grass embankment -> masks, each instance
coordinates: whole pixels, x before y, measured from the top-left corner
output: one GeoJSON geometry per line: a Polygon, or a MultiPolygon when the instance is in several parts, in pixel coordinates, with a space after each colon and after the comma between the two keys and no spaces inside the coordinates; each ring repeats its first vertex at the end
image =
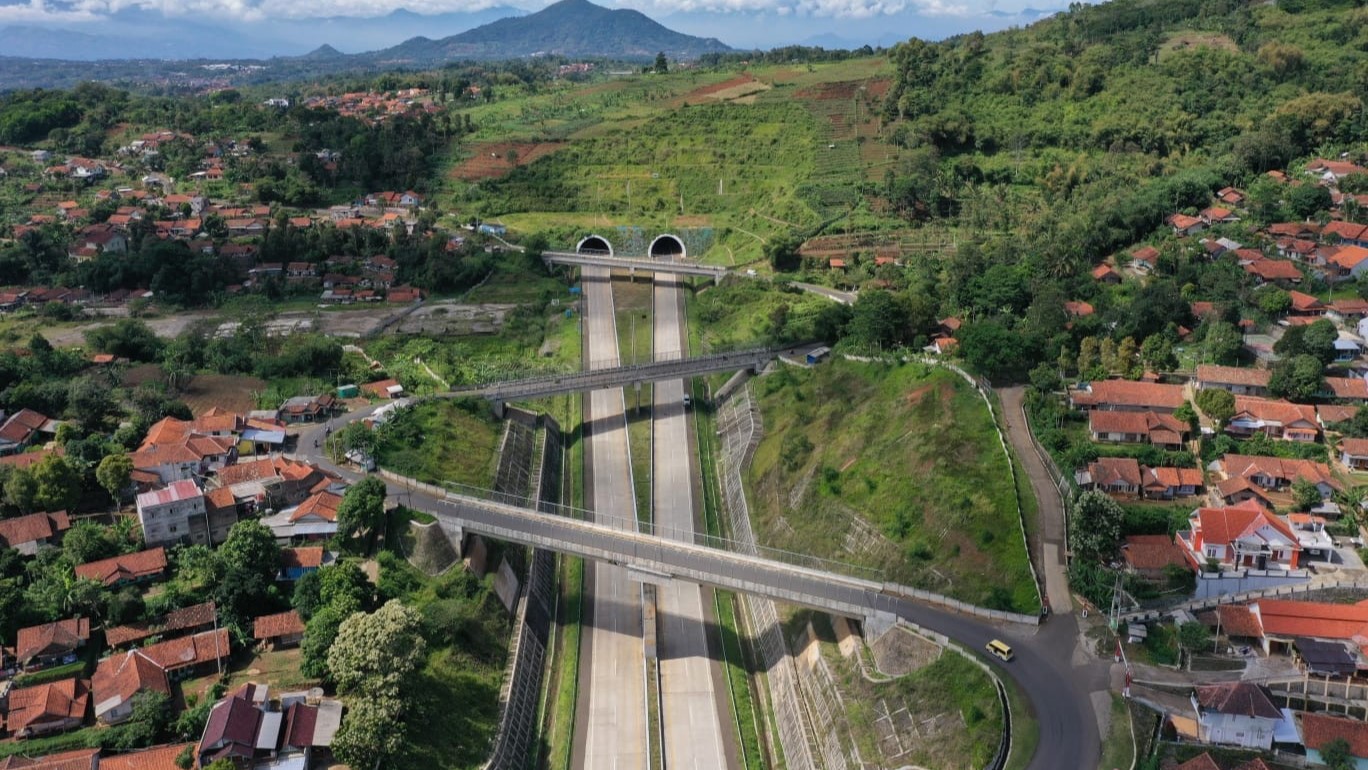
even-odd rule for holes
{"type": "Polygon", "coordinates": [[[1130,712],[1124,699],[1116,693],[1111,693],[1110,727],[1109,732],[1103,743],[1101,760],[1099,764],[1099,770],[1129,770],[1135,759],[1135,751],[1130,712]]]}
{"type": "Polygon", "coordinates": [[[696,338],[696,353],[773,344],[777,336],[776,321],[782,316],[784,323],[782,339],[809,340],[817,338],[812,323],[820,310],[831,304],[831,300],[816,295],[778,286],[765,281],[736,277],[725,279],[719,286],[701,285],[689,306],[690,336],[696,338]]]}
{"type": "MultiPolygon", "coordinates": [[[[855,656],[845,657],[840,653],[829,618],[814,614],[811,619],[823,660],[831,672],[850,732],[849,737],[867,763],[881,757],[883,766],[964,767],[984,767],[996,752],[1004,726],[996,688],[988,674],[956,652],[945,650],[906,675],[879,684],[863,677],[855,656]]],[[[928,642],[894,642],[898,644],[923,644],[933,648],[928,642]]]]}
{"type": "Polygon", "coordinates": [[[810,370],[782,369],[756,383],[767,430],[747,475],[759,537],[768,546],[880,568],[891,579],[990,607],[1030,613],[1040,608],[1019,523],[1016,491],[991,415],[977,393],[952,372],[918,364],[888,366],[835,360],[810,370]]]}
{"type": "Polygon", "coordinates": [[[451,482],[487,489],[493,486],[497,466],[501,426],[494,418],[488,404],[481,400],[437,400],[419,403],[395,416],[383,429],[376,455],[378,465],[396,473],[433,484],[451,482]]]}
{"type": "MultiPolygon", "coordinates": [[[[750,770],[767,767],[760,737],[762,732],[756,708],[757,699],[754,676],[758,670],[750,653],[749,644],[743,647],[737,594],[714,590],[713,595],[718,627],[721,633],[724,669],[733,718],[744,767],[750,770]]],[[[701,480],[704,521],[708,534],[714,536],[730,536],[723,523],[725,519],[717,464],[720,451],[714,416],[706,399],[706,384],[700,379],[694,378],[691,389],[694,405],[693,418],[701,480]]]]}
{"type": "MultiPolygon", "coordinates": [[[[619,278],[613,280],[613,290],[619,358],[623,365],[652,361],[653,343],[653,282],[647,278],[630,281],[619,278]]],[[[652,421],[653,389],[650,383],[643,383],[636,387],[625,387],[623,393],[630,453],[633,486],[637,504],[636,511],[639,522],[652,521],[652,421]]]]}

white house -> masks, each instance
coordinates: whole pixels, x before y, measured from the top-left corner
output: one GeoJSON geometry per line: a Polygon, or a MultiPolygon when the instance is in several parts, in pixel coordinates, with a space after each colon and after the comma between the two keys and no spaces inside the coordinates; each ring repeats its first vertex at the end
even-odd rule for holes
{"type": "Polygon", "coordinates": [[[1197,714],[1199,739],[1206,743],[1252,749],[1266,750],[1270,749],[1279,726],[1284,720],[1283,712],[1273,703],[1270,695],[1260,686],[1245,682],[1230,682],[1196,687],[1190,699],[1197,714]]]}
{"type": "Polygon", "coordinates": [[[146,543],[151,546],[188,540],[197,544],[208,544],[209,532],[204,495],[195,481],[186,479],[175,482],[166,487],[138,495],[136,504],[146,543]]]}

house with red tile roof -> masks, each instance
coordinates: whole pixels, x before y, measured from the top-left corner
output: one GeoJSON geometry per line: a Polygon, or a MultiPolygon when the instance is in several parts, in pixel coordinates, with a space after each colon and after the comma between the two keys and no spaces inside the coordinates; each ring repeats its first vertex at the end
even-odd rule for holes
{"type": "Polygon", "coordinates": [[[1166,570],[1172,567],[1177,567],[1185,570],[1189,567],[1182,550],[1170,535],[1130,535],[1125,538],[1121,548],[1121,554],[1127,570],[1150,580],[1163,580],[1166,576],[1166,570]]]}
{"type": "Polygon", "coordinates": [[[1204,491],[1205,483],[1204,474],[1200,469],[1162,466],[1158,467],[1143,466],[1142,471],[1142,494],[1147,499],[1157,499],[1168,500],[1199,495],[1204,491]]]}
{"type": "MultiPolygon", "coordinates": [[[[31,758],[20,754],[14,754],[0,760],[0,770],[99,770],[108,765],[101,765],[100,749],[92,748],[90,749],[79,749],[31,758]]],[[[160,767],[148,770],[162,770],[160,767]]]]}
{"type": "Polygon", "coordinates": [[[182,770],[176,760],[188,749],[193,749],[194,744],[186,743],[154,747],[100,758],[98,770],[182,770]]]}
{"type": "Polygon", "coordinates": [[[1328,259],[1329,267],[1333,272],[1334,276],[1343,279],[1356,278],[1368,270],[1368,248],[1359,245],[1352,244],[1340,246],[1328,259]]]}
{"type": "Polygon", "coordinates": [[[1324,182],[1335,184],[1342,178],[1354,174],[1368,174],[1368,170],[1349,161],[1344,161],[1318,158],[1306,164],[1306,172],[1310,175],[1316,177],[1324,182]]]}
{"type": "Polygon", "coordinates": [[[1119,284],[1122,280],[1120,274],[1107,264],[1100,264],[1091,271],[1091,275],[1094,280],[1100,283],[1111,285],[1119,284]]]}
{"type": "Polygon", "coordinates": [[[1066,301],[1064,304],[1066,314],[1074,318],[1085,317],[1093,315],[1095,311],[1093,305],[1085,301],[1066,301]]]}
{"type": "MultiPolygon", "coordinates": [[[[231,437],[220,437],[189,434],[180,441],[171,443],[147,443],[129,456],[135,469],[156,475],[166,484],[205,475],[235,462],[237,455],[236,440],[231,437]]],[[[164,437],[164,432],[158,437],[164,437]]]]}
{"type": "Polygon", "coordinates": [[[1263,259],[1242,265],[1245,272],[1253,276],[1257,284],[1272,283],[1282,283],[1299,284],[1303,278],[1301,270],[1296,263],[1290,261],[1269,259],[1263,259]]]}
{"type": "Polygon", "coordinates": [[[26,668],[34,666],[46,666],[61,662],[84,647],[90,637],[90,622],[88,618],[76,617],[19,629],[17,633],[14,654],[20,665],[26,668]]]}
{"type": "Polygon", "coordinates": [[[231,654],[230,641],[228,629],[220,628],[215,631],[205,631],[189,636],[171,639],[140,649],[143,654],[166,671],[168,678],[178,680],[211,670],[220,662],[227,659],[231,654]]]}
{"type": "Polygon", "coordinates": [[[1209,744],[1235,746],[1242,748],[1267,750],[1271,747],[1275,731],[1283,721],[1283,713],[1265,689],[1258,685],[1246,682],[1228,682],[1218,684],[1197,686],[1191,696],[1191,701],[1197,716],[1200,740],[1209,744]]]}
{"type": "Polygon", "coordinates": [[[1219,389],[1226,390],[1236,395],[1246,395],[1261,396],[1267,394],[1267,387],[1272,374],[1269,370],[1215,365],[1211,364],[1199,364],[1196,369],[1196,384],[1199,389],[1219,389]]]}
{"type": "Polygon", "coordinates": [[[165,669],[141,650],[134,650],[100,660],[92,681],[92,690],[96,720],[104,724],[118,724],[132,716],[134,696],[141,692],[158,692],[170,696],[171,688],[165,669]]]}
{"type": "Polygon", "coordinates": [[[1197,508],[1189,518],[1189,530],[1178,533],[1178,543],[1184,547],[1189,562],[1195,569],[1202,570],[1211,562],[1223,569],[1298,570],[1301,551],[1299,540],[1288,524],[1257,503],[1248,501],[1238,505],[1221,508],[1197,508]]]}
{"type": "Polygon", "coordinates": [[[7,712],[5,716],[5,727],[11,736],[21,739],[78,728],[85,719],[90,699],[87,681],[72,678],[30,687],[14,689],[9,692],[7,712]]]}
{"type": "Polygon", "coordinates": [[[1320,426],[1313,406],[1292,403],[1282,400],[1266,399],[1247,396],[1236,396],[1233,416],[1226,422],[1225,429],[1227,433],[1245,439],[1259,433],[1272,439],[1303,442],[1314,442],[1320,438],[1320,426]]]}
{"type": "Polygon", "coordinates": [[[1207,228],[1207,223],[1202,218],[1185,215],[1180,213],[1176,213],[1169,216],[1166,221],[1173,229],[1174,234],[1181,237],[1195,234],[1207,228]]]}
{"type": "Polygon", "coordinates": [[[280,548],[280,571],[277,576],[277,580],[289,582],[295,581],[310,573],[315,572],[326,563],[331,563],[333,556],[320,546],[299,546],[280,548]]]}
{"type": "Polygon", "coordinates": [[[305,624],[295,609],[285,612],[255,618],[253,629],[253,637],[268,649],[272,650],[296,645],[302,640],[305,630],[305,624]]]}
{"type": "Polygon", "coordinates": [[[24,408],[5,419],[0,426],[0,454],[12,454],[21,451],[32,443],[42,433],[56,434],[57,422],[31,409],[24,408]]]}
{"type": "Polygon", "coordinates": [[[402,385],[396,379],[390,378],[374,382],[366,383],[360,386],[361,391],[369,396],[384,399],[393,399],[402,397],[404,390],[402,385]]]}
{"type": "Polygon", "coordinates": [[[1086,468],[1075,473],[1076,480],[1080,487],[1086,490],[1099,490],[1115,496],[1128,497],[1140,497],[1143,481],[1143,475],[1138,461],[1133,458],[1101,457],[1091,463],[1086,468]]]}
{"type": "Polygon", "coordinates": [[[276,538],[286,542],[323,540],[331,537],[337,533],[337,509],[342,500],[342,495],[325,490],[311,495],[296,506],[284,509],[272,516],[265,517],[261,520],[264,525],[271,529],[276,538]]]}
{"type": "Polygon", "coordinates": [[[107,586],[112,586],[124,583],[154,582],[164,577],[167,564],[165,549],[160,547],[129,554],[125,554],[76,566],[75,571],[77,577],[96,580],[107,586]]]}
{"type": "Polygon", "coordinates": [[[1204,752],[1175,767],[1174,770],[1222,770],[1208,752],[1204,752]]]}
{"type": "Polygon", "coordinates": [[[1368,402],[1368,380],[1358,377],[1325,377],[1321,395],[1339,400],[1362,403],[1368,402]]]}
{"type": "Polygon", "coordinates": [[[1339,740],[1347,744],[1355,768],[1368,766],[1368,723],[1359,720],[1318,713],[1305,712],[1298,714],[1298,723],[1301,742],[1305,746],[1307,762],[1313,766],[1326,766],[1322,753],[1330,743],[1339,740]]]}
{"type": "Polygon", "coordinates": [[[1076,408],[1118,411],[1152,412],[1170,414],[1187,402],[1183,386],[1121,380],[1103,380],[1090,383],[1082,390],[1071,390],[1069,394],[1071,404],[1076,408]]]}
{"type": "Polygon", "coordinates": [[[1227,454],[1216,462],[1216,470],[1225,478],[1242,478],[1265,490],[1285,490],[1298,480],[1305,480],[1317,486],[1323,497],[1328,498],[1335,492],[1344,490],[1344,484],[1337,479],[1326,464],[1309,460],[1227,454]]]}
{"type": "Polygon", "coordinates": [[[1332,425],[1345,422],[1352,419],[1360,407],[1356,405],[1345,405],[1323,404],[1317,406],[1317,417],[1323,429],[1328,429],[1332,425]]]}
{"type": "Polygon", "coordinates": [[[1341,438],[1338,447],[1341,463],[1353,470],[1363,471],[1368,469],[1368,439],[1356,438],[1341,438]]]}
{"type": "Polygon", "coordinates": [[[1093,441],[1117,443],[1145,443],[1175,449],[1181,448],[1189,428],[1187,424],[1171,415],[1150,411],[1142,412],[1091,410],[1089,414],[1089,431],[1093,441]]]}
{"type": "Polygon", "coordinates": [[[1141,272],[1151,272],[1157,268],[1157,263],[1160,256],[1160,251],[1156,248],[1150,245],[1146,245],[1133,250],[1130,255],[1131,259],[1130,266],[1134,269],[1141,272]]]}
{"type": "Polygon", "coordinates": [[[6,519],[0,519],[0,546],[13,548],[24,555],[34,555],[44,546],[55,546],[59,544],[63,534],[70,526],[68,514],[64,511],[49,513],[38,513],[6,519]]]}
{"type": "Polygon", "coordinates": [[[240,506],[251,508],[266,505],[281,510],[301,503],[313,494],[329,490],[336,491],[343,487],[338,477],[315,466],[278,456],[272,456],[230,466],[219,471],[215,483],[219,486],[231,489],[240,506]]]}
{"type": "Polygon", "coordinates": [[[1223,224],[1238,221],[1238,217],[1229,209],[1218,207],[1209,207],[1199,212],[1199,218],[1209,225],[1223,224]]]}
{"type": "Polygon", "coordinates": [[[140,622],[105,628],[106,644],[115,649],[129,645],[134,645],[154,636],[170,638],[209,629],[214,625],[216,618],[216,606],[213,600],[168,612],[162,619],[151,622],[140,622]]]}

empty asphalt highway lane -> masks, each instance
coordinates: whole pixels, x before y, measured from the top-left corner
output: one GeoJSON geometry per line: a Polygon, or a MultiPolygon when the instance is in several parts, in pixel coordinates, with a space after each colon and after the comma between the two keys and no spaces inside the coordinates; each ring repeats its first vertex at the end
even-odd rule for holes
{"type": "MultiPolygon", "coordinates": [[[[580,718],[585,720],[581,767],[608,770],[641,770],[648,766],[647,730],[640,585],[629,580],[623,567],[601,563],[593,567],[592,595],[588,607],[587,672],[581,672],[581,686],[587,689],[587,708],[580,710],[580,718]]],[[[593,510],[628,519],[636,515],[622,388],[593,391],[589,396],[587,412],[589,457],[592,468],[590,506],[593,510]]],[[[586,268],[583,273],[586,306],[584,318],[588,360],[595,367],[618,366],[618,343],[609,270],[586,268]]]]}
{"type": "MultiPolygon", "coordinates": [[[[720,770],[732,766],[727,755],[714,677],[715,663],[709,658],[703,589],[696,584],[676,580],[660,587],[658,594],[661,707],[665,766],[673,770],[720,770]]],[[[681,378],[656,383],[653,392],[653,520],[677,538],[690,540],[694,527],[693,477],[690,460],[688,427],[684,405],[685,385],[681,378]]],[[[654,355],[672,358],[682,352],[678,279],[674,273],[656,273],[654,291],[654,355]]]]}

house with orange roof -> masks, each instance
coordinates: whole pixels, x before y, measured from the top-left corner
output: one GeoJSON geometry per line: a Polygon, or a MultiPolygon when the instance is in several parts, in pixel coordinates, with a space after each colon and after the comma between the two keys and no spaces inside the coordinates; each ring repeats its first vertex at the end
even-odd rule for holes
{"type": "Polygon", "coordinates": [[[1246,395],[1259,396],[1266,395],[1271,374],[1270,370],[1215,365],[1211,364],[1199,364],[1196,369],[1195,380],[1198,389],[1222,389],[1237,395],[1246,395]]]}
{"type": "Polygon", "coordinates": [[[276,579],[283,582],[293,582],[310,573],[315,572],[325,564],[330,564],[333,560],[333,555],[321,546],[298,546],[294,547],[281,547],[280,552],[280,569],[276,579]]]}
{"type": "MultiPolygon", "coordinates": [[[[133,751],[100,758],[98,770],[180,770],[179,758],[187,751],[193,751],[194,743],[185,743],[160,746],[133,751]]],[[[33,770],[47,770],[41,767],[33,770]]]]}
{"type": "Polygon", "coordinates": [[[132,714],[134,697],[140,692],[158,692],[171,697],[171,688],[165,669],[146,654],[143,650],[137,649],[100,660],[92,680],[92,689],[96,719],[103,724],[111,725],[126,721],[132,714]]]}
{"type": "Polygon", "coordinates": [[[1122,557],[1128,571],[1150,580],[1161,580],[1166,578],[1166,570],[1176,566],[1187,570],[1188,564],[1181,549],[1170,535],[1130,535],[1125,538],[1121,548],[1122,557]]]}
{"type": "Polygon", "coordinates": [[[72,729],[79,726],[85,720],[90,698],[87,681],[73,678],[39,685],[11,690],[8,699],[8,708],[5,718],[5,727],[12,737],[23,739],[72,729]]]}
{"type": "Polygon", "coordinates": [[[154,582],[163,578],[168,564],[164,548],[158,547],[130,554],[125,554],[76,566],[75,573],[77,577],[96,580],[108,587],[126,583],[154,582]]]}
{"type": "Polygon", "coordinates": [[[218,663],[230,657],[231,653],[229,633],[227,627],[215,630],[202,632],[189,636],[170,639],[139,649],[142,653],[166,672],[169,679],[176,681],[199,674],[216,667],[218,663]]]}
{"type": "Polygon", "coordinates": [[[1325,377],[1321,395],[1328,398],[1360,403],[1368,402],[1368,380],[1358,377],[1325,377]]]}
{"type": "Polygon", "coordinates": [[[1174,234],[1181,237],[1193,235],[1206,229],[1208,223],[1199,217],[1190,216],[1179,213],[1176,213],[1169,216],[1166,221],[1173,229],[1174,234]]]}
{"type": "Polygon", "coordinates": [[[5,419],[0,425],[0,455],[19,452],[30,445],[42,434],[55,434],[58,424],[55,420],[33,410],[24,408],[5,419]]]}
{"type": "Polygon", "coordinates": [[[68,514],[64,511],[50,513],[38,513],[6,519],[0,519],[0,546],[13,548],[24,555],[33,556],[44,546],[55,546],[59,544],[65,531],[71,526],[68,514]]]}
{"type": "Polygon", "coordinates": [[[1282,400],[1266,399],[1249,396],[1236,396],[1233,416],[1226,423],[1225,432],[1244,439],[1259,433],[1272,439],[1303,442],[1316,442],[1320,436],[1320,429],[1314,406],[1295,404],[1282,400]]]}
{"type": "Polygon", "coordinates": [[[1344,489],[1344,484],[1337,479],[1326,464],[1309,460],[1227,454],[1214,463],[1215,470],[1227,479],[1243,479],[1264,490],[1285,490],[1298,480],[1305,480],[1316,486],[1324,499],[1344,489]]]}
{"type": "Polygon", "coordinates": [[[1120,283],[1122,279],[1120,275],[1110,266],[1106,264],[1100,264],[1091,271],[1091,275],[1094,280],[1100,283],[1111,285],[1115,285],[1120,283]]]}
{"type": "Polygon", "coordinates": [[[1368,270],[1368,248],[1354,244],[1340,246],[1328,259],[1328,267],[1332,272],[1334,277],[1344,280],[1355,279],[1368,270]]]}
{"type": "Polygon", "coordinates": [[[1290,261],[1269,259],[1263,259],[1242,265],[1245,272],[1255,277],[1256,284],[1273,283],[1281,283],[1300,284],[1303,278],[1301,270],[1296,263],[1290,261]]]}
{"type": "Polygon", "coordinates": [[[1357,770],[1368,768],[1368,723],[1360,720],[1320,713],[1304,712],[1298,715],[1301,743],[1305,746],[1307,763],[1312,766],[1327,766],[1322,752],[1334,741],[1344,741],[1353,760],[1352,766],[1357,770]]]}
{"type": "Polygon", "coordinates": [[[1085,468],[1075,473],[1076,481],[1081,489],[1103,491],[1110,495],[1121,497],[1140,497],[1143,481],[1141,466],[1135,458],[1100,457],[1085,468]]]}
{"type": "Polygon", "coordinates": [[[263,518],[261,523],[270,528],[278,540],[286,542],[325,540],[337,534],[337,510],[342,501],[342,495],[326,490],[312,495],[294,507],[287,508],[272,516],[263,518]]]}
{"type": "Polygon", "coordinates": [[[1088,410],[1152,412],[1170,414],[1187,402],[1183,386],[1146,382],[1136,382],[1124,380],[1104,380],[1090,383],[1083,388],[1069,391],[1070,404],[1076,408],[1088,410]]]}
{"type": "Polygon", "coordinates": [[[1143,466],[1143,476],[1142,494],[1147,499],[1171,500],[1176,498],[1191,497],[1201,494],[1205,487],[1204,473],[1199,469],[1163,466],[1157,467],[1143,466]]]}
{"type": "Polygon", "coordinates": [[[1146,245],[1133,250],[1130,255],[1131,259],[1130,264],[1131,268],[1140,272],[1148,273],[1156,269],[1160,253],[1158,249],[1150,245],[1146,245]]]}
{"type": "Polygon", "coordinates": [[[81,617],[76,617],[19,629],[16,636],[14,655],[20,665],[26,668],[47,666],[63,662],[85,646],[90,637],[90,619],[81,617]]]}
{"type": "Polygon", "coordinates": [[[105,628],[106,643],[113,648],[135,645],[152,637],[170,638],[210,629],[216,621],[217,615],[215,602],[211,601],[171,611],[157,621],[149,622],[139,622],[105,628]]]}
{"type": "Polygon", "coordinates": [[[1089,431],[1093,441],[1116,443],[1144,443],[1174,449],[1181,448],[1189,429],[1189,425],[1171,415],[1150,411],[1143,412],[1092,410],[1089,414],[1089,431]]]}
{"type": "Polygon", "coordinates": [[[305,630],[305,624],[295,609],[290,611],[263,616],[256,618],[253,627],[253,638],[270,650],[298,645],[302,640],[305,630]]]}
{"type": "Polygon", "coordinates": [[[1340,438],[1338,449],[1341,463],[1352,470],[1363,471],[1368,471],[1368,438],[1340,438]]]}
{"type": "Polygon", "coordinates": [[[1281,570],[1290,571],[1299,569],[1301,549],[1298,539],[1288,524],[1257,503],[1245,502],[1238,505],[1221,508],[1198,508],[1189,516],[1189,530],[1178,533],[1178,543],[1184,547],[1189,563],[1200,572],[1209,564],[1215,564],[1221,569],[1281,570]]]}
{"type": "Polygon", "coordinates": [[[1307,164],[1306,171],[1310,175],[1318,178],[1322,181],[1331,184],[1337,184],[1341,178],[1354,174],[1368,174],[1368,170],[1352,162],[1346,161],[1318,158],[1307,164]]]}

